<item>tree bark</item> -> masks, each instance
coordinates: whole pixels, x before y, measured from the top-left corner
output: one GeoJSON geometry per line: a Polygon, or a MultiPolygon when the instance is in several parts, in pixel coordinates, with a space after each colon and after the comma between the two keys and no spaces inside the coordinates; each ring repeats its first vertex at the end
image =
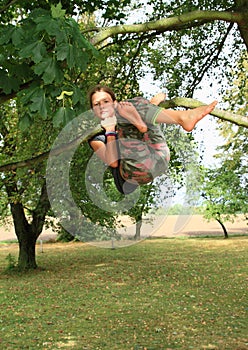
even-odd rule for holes
{"type": "MultiPolygon", "coordinates": [[[[11,201],[11,211],[16,235],[18,239],[19,246],[18,269],[22,270],[35,269],[37,268],[36,257],[36,243],[37,239],[41,233],[44,225],[45,219],[47,213],[50,208],[50,203],[48,199],[45,180],[41,189],[41,193],[37,205],[35,209],[32,213],[32,219],[30,223],[28,221],[26,217],[23,205],[21,202],[11,201]]],[[[16,193],[16,185],[11,186],[7,187],[7,192],[10,198],[16,193]]]]}
{"type": "Polygon", "coordinates": [[[28,222],[25,216],[24,209],[22,203],[11,203],[11,211],[13,219],[14,224],[15,232],[17,236],[19,244],[18,268],[22,270],[29,269],[33,269],[37,268],[36,260],[35,255],[35,248],[37,237],[32,231],[31,226],[28,222]]]}
{"type": "Polygon", "coordinates": [[[136,221],[136,232],[134,238],[136,240],[140,240],[140,235],[142,223],[142,219],[138,220],[140,221],[136,221]]]}
{"type": "Polygon", "coordinates": [[[19,247],[18,268],[21,270],[37,269],[36,256],[36,242],[37,238],[35,233],[26,231],[23,231],[19,233],[19,237],[18,239],[19,243],[19,247]]]}
{"type": "Polygon", "coordinates": [[[216,219],[217,221],[221,226],[223,230],[224,234],[224,238],[228,238],[228,233],[226,228],[223,223],[222,223],[220,219],[216,219]]]}
{"type": "Polygon", "coordinates": [[[247,52],[248,50],[248,4],[247,0],[235,0],[236,8],[242,15],[241,21],[240,19],[238,22],[238,27],[242,38],[246,46],[247,52]]]}
{"type": "Polygon", "coordinates": [[[148,22],[141,24],[133,24],[112,26],[103,28],[93,37],[91,41],[94,46],[96,46],[102,43],[107,39],[114,36],[119,34],[134,33],[142,33],[154,31],[157,31],[161,33],[168,31],[185,29],[186,28],[191,28],[195,25],[202,25],[203,23],[207,23],[219,20],[219,21],[223,21],[235,23],[242,21],[242,12],[222,11],[207,11],[195,10],[197,11],[188,12],[177,16],[165,18],[160,19],[156,21],[148,22]]]}

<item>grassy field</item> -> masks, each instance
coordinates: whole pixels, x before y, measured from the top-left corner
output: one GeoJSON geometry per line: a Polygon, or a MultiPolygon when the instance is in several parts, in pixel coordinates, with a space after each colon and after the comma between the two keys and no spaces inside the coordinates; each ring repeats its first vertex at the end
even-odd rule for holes
{"type": "Polygon", "coordinates": [[[18,252],[16,244],[6,245],[0,243],[0,349],[46,349],[121,350],[196,349],[241,350],[248,349],[247,324],[247,267],[248,237],[236,237],[225,240],[221,238],[195,239],[164,239],[150,240],[125,248],[113,250],[103,249],[81,243],[59,244],[45,244],[43,254],[37,246],[37,262],[41,268],[23,275],[5,270],[16,259],[18,252]]]}

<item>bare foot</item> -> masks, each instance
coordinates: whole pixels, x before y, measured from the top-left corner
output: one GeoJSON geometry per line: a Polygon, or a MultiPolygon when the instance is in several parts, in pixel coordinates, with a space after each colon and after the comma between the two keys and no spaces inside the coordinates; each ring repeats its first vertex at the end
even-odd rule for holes
{"type": "Polygon", "coordinates": [[[119,102],[117,108],[118,113],[124,118],[126,119],[137,128],[140,132],[144,133],[147,132],[147,126],[136,109],[131,102],[119,102]]]}
{"type": "Polygon", "coordinates": [[[189,132],[193,130],[196,124],[207,115],[213,111],[218,102],[217,101],[213,101],[211,104],[198,107],[191,110],[184,111],[182,118],[182,120],[180,124],[183,128],[185,130],[189,132]]]}
{"type": "Polygon", "coordinates": [[[154,96],[150,99],[150,103],[151,103],[158,106],[161,103],[165,101],[166,95],[167,94],[160,92],[162,93],[159,93],[154,96]]]}

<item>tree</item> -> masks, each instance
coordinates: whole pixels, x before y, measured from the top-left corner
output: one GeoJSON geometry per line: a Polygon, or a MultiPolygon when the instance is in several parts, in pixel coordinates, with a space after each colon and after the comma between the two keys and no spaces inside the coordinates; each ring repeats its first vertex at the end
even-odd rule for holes
{"type": "MultiPolygon", "coordinates": [[[[219,160],[220,164],[219,168],[205,170],[206,177],[203,176],[203,191],[202,195],[205,200],[205,211],[204,216],[208,219],[216,219],[220,224],[224,232],[225,238],[229,237],[224,222],[227,221],[233,221],[237,213],[241,213],[247,215],[247,195],[248,191],[247,172],[247,129],[241,126],[234,125],[226,122],[222,122],[218,124],[219,130],[225,141],[225,143],[216,149],[221,152],[214,156],[219,160]]],[[[230,77],[230,87],[226,93],[225,98],[226,102],[241,115],[245,115],[248,111],[247,106],[248,89],[247,70],[247,54],[244,54],[234,68],[230,77]]]]}
{"type": "MultiPolygon", "coordinates": [[[[135,7],[144,6],[141,2],[131,6],[131,1],[72,1],[64,0],[59,4],[55,1],[15,1],[7,2],[3,0],[0,3],[0,61],[0,101],[3,118],[1,120],[1,144],[2,150],[0,171],[4,173],[1,178],[1,189],[5,191],[5,197],[10,205],[16,226],[22,232],[18,234],[20,253],[19,265],[23,268],[36,267],[34,245],[49,209],[46,196],[46,185],[44,181],[45,162],[53,142],[61,129],[80,113],[88,108],[86,101],[86,90],[90,85],[100,82],[104,82],[112,86],[118,93],[118,98],[126,98],[139,92],[139,79],[145,75],[144,66],[149,67],[155,78],[159,77],[162,88],[166,84],[170,98],[179,95],[192,98],[193,92],[206,73],[220,75],[220,71],[210,71],[211,67],[229,67],[231,62],[225,49],[225,43],[231,32],[235,39],[232,43],[235,50],[227,50],[238,55],[248,47],[248,40],[246,27],[248,10],[245,0],[200,2],[198,6],[194,6],[190,1],[165,1],[147,2],[152,10],[148,13],[142,12],[145,18],[141,24],[126,24],[131,11],[136,11],[135,7]],[[47,136],[40,147],[22,149],[22,140],[29,140],[31,135],[34,144],[39,145],[42,136],[47,136]],[[16,114],[11,140],[7,133],[13,108],[16,114]],[[28,194],[37,199],[30,208],[28,194]],[[80,19],[78,24],[71,15],[78,15],[80,19]],[[28,212],[32,214],[31,224],[26,216],[28,212]],[[96,10],[100,10],[97,17],[92,17],[96,10]],[[28,186],[35,180],[36,186],[28,186]],[[25,172],[25,186],[22,178],[25,172]],[[10,114],[3,110],[10,109],[10,114]],[[35,174],[33,180],[28,179],[35,174]]],[[[215,114],[220,118],[247,127],[247,117],[216,110],[215,114]]],[[[178,105],[192,108],[197,101],[174,98],[168,104],[173,107],[178,105]]]]}
{"type": "MultiPolygon", "coordinates": [[[[157,204],[155,198],[159,195],[158,186],[156,186],[152,183],[149,184],[144,186],[140,187],[141,193],[141,194],[138,201],[127,213],[132,219],[135,223],[135,234],[133,238],[133,239],[137,241],[141,239],[141,229],[143,221],[143,216],[148,213],[151,208],[158,205],[157,204]]],[[[152,219],[150,219],[150,223],[152,224],[152,219]]]]}
{"type": "Polygon", "coordinates": [[[224,237],[228,239],[228,233],[225,225],[225,221],[233,221],[235,216],[243,211],[247,206],[247,194],[239,174],[234,171],[223,167],[213,169],[207,169],[204,178],[204,182],[202,190],[202,197],[206,200],[203,202],[204,210],[204,217],[208,219],[216,219],[222,228],[224,233],[224,237]]]}
{"type": "MultiPolygon", "coordinates": [[[[235,126],[229,123],[223,122],[218,124],[220,134],[225,139],[225,143],[216,149],[221,152],[215,156],[222,162],[223,166],[238,173],[244,184],[246,183],[245,191],[248,192],[247,172],[248,168],[247,162],[248,160],[247,156],[248,150],[248,129],[241,126],[235,126]]],[[[247,101],[248,95],[248,57],[247,53],[241,57],[233,71],[230,79],[233,83],[226,93],[225,98],[227,104],[241,115],[246,115],[248,111],[247,101]]]]}
{"type": "MultiPolygon", "coordinates": [[[[214,218],[219,222],[223,229],[226,239],[228,236],[224,221],[234,220],[233,219],[237,213],[242,213],[247,215],[247,195],[248,191],[247,174],[247,129],[241,126],[235,126],[232,124],[224,122],[219,124],[219,130],[225,141],[225,143],[216,149],[221,152],[215,156],[220,162],[220,167],[215,169],[208,170],[206,179],[204,179],[203,192],[203,197],[206,199],[205,204],[206,206],[205,217],[209,219],[214,218]]],[[[245,115],[247,112],[248,84],[247,79],[247,54],[244,54],[233,70],[229,80],[233,82],[226,94],[225,100],[231,107],[237,110],[240,115],[245,115]]]]}

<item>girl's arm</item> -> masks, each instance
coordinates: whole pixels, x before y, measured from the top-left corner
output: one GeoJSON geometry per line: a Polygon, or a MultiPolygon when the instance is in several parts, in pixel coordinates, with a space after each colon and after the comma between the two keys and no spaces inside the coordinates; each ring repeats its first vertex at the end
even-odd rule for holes
{"type": "Polygon", "coordinates": [[[90,145],[99,158],[103,160],[103,162],[114,168],[117,168],[119,164],[118,157],[118,153],[117,146],[116,142],[117,134],[115,130],[116,124],[116,117],[114,116],[105,119],[101,121],[101,125],[105,130],[106,143],[96,140],[91,140],[90,145]]]}

